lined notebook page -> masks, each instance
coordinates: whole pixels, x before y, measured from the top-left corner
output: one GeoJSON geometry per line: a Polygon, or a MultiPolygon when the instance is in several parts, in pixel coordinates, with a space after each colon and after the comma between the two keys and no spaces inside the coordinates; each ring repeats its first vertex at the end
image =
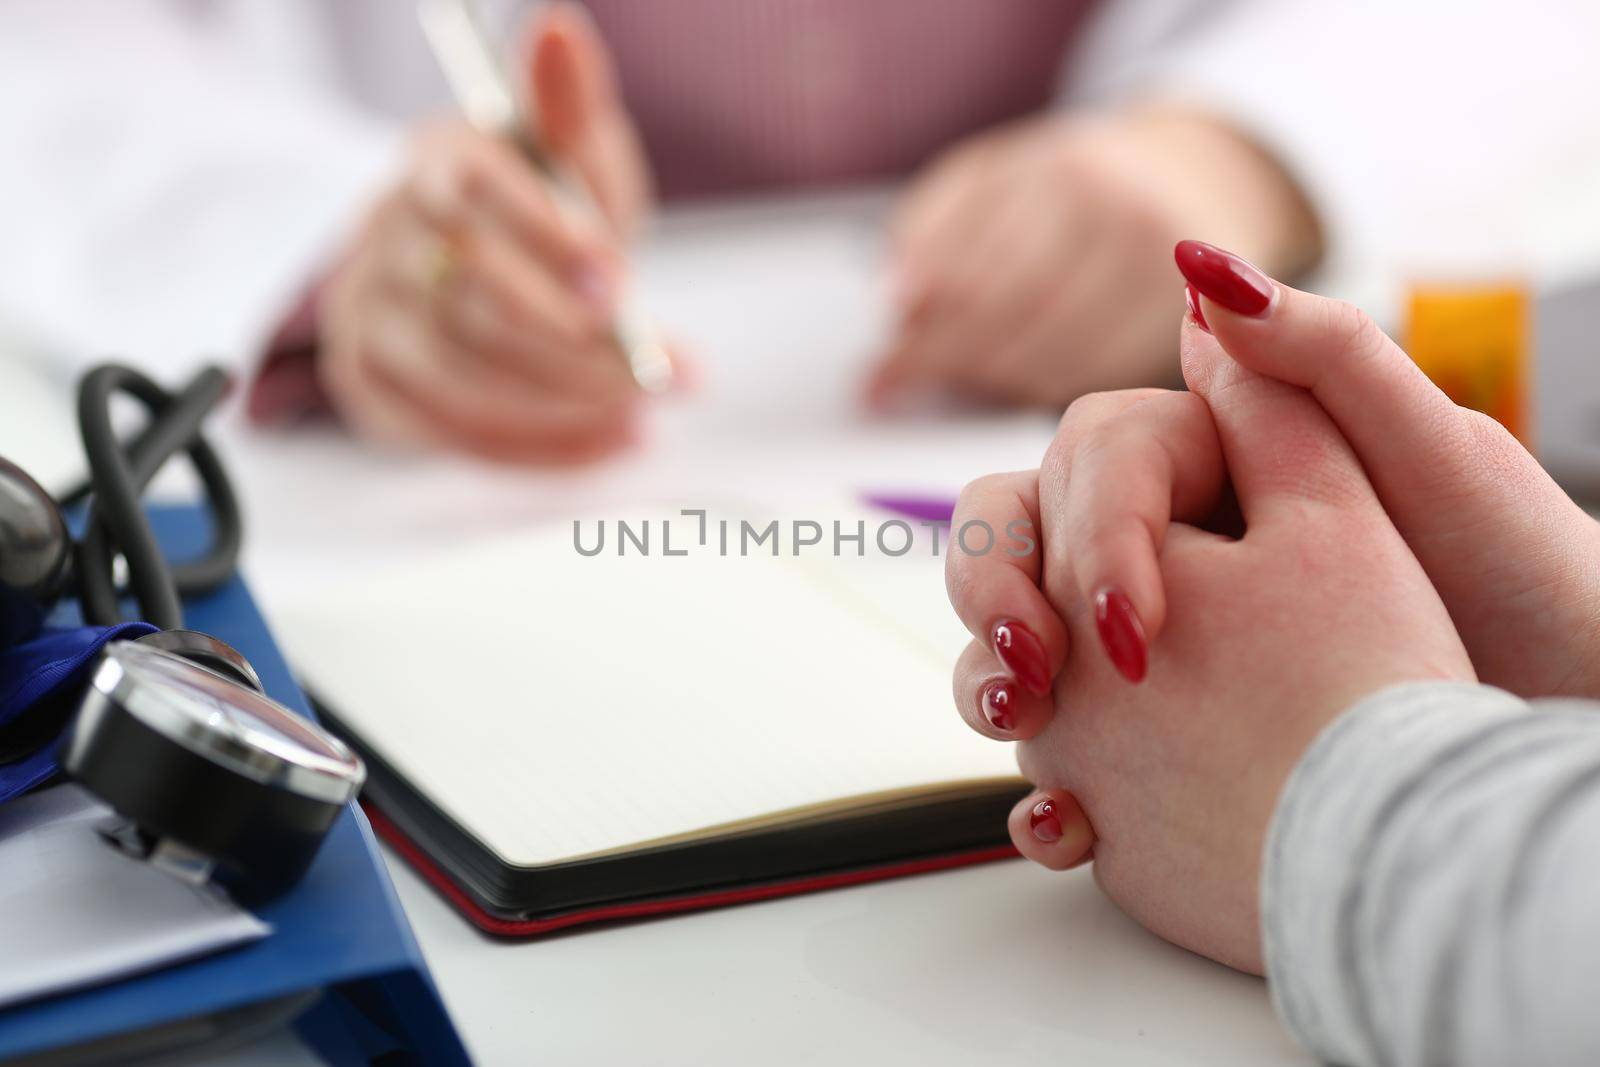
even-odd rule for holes
{"type": "MultiPolygon", "coordinates": [[[[579,556],[570,524],[466,546],[379,579],[327,590],[314,609],[280,611],[274,621],[296,671],[358,734],[436,804],[510,864],[537,865],[601,853],[848,798],[1017,774],[1012,750],[971,733],[954,711],[949,674],[968,637],[944,600],[940,560],[923,555],[836,560],[814,549],[801,556],[720,556],[705,551],[664,559],[656,530],[652,556],[618,556],[612,535],[600,557],[579,556]]],[[[595,524],[584,523],[585,544],[593,546],[595,524]]]]}

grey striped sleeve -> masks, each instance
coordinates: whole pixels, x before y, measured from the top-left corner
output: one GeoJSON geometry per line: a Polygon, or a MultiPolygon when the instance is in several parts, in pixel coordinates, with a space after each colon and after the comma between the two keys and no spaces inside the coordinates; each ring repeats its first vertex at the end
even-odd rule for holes
{"type": "Polygon", "coordinates": [[[1600,704],[1576,701],[1529,703],[1487,686],[1431,682],[1388,689],[1351,707],[1314,742],[1289,779],[1274,816],[1263,865],[1263,920],[1267,970],[1278,1012],[1297,1039],[1326,1061],[1354,1066],[1600,1064],[1600,704]]]}

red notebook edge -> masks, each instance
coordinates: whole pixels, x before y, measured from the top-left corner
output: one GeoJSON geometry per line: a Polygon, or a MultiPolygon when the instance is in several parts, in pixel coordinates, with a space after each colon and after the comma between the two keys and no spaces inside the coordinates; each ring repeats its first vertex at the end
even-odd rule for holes
{"type": "Polygon", "coordinates": [[[511,920],[492,915],[455,884],[439,866],[375,805],[364,799],[360,802],[377,836],[396,851],[439,894],[477,928],[489,934],[507,938],[531,938],[577,926],[724,907],[993,862],[1019,856],[1011,844],[888,863],[884,865],[661,899],[603,905],[540,919],[511,920]]]}

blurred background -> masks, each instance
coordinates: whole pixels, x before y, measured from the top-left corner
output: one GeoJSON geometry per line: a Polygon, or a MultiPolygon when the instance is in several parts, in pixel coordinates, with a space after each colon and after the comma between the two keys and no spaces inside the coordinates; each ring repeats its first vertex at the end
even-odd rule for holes
{"type": "MultiPolygon", "coordinates": [[[[1568,356],[1600,267],[1600,100],[1588,47],[1600,26],[1593,4],[1552,0],[1511,9],[1500,3],[1118,0],[683,2],[468,5],[521,112],[498,130],[469,122],[412,7],[370,0],[257,4],[219,0],[11,2],[0,13],[0,128],[9,151],[0,175],[0,338],[11,395],[64,396],[77,367],[113,354],[170,379],[209,359],[235,369],[252,441],[270,449],[334,425],[367,452],[477,456],[545,471],[580,464],[614,470],[674,444],[660,409],[698,404],[736,440],[871,426],[891,449],[897,432],[961,435],[974,412],[1054,412],[1087,390],[1176,382],[1174,326],[1183,305],[1169,249],[1187,236],[1239,251],[1273,274],[1368,306],[1458,398],[1493,411],[1581,480],[1584,441],[1599,421],[1587,354],[1568,356]],[[644,397],[618,358],[609,326],[635,291],[670,340],[681,397],[644,397]],[[536,145],[587,205],[572,212],[516,145],[536,145]]],[[[25,459],[44,428],[10,422],[7,447],[25,459]]]]}

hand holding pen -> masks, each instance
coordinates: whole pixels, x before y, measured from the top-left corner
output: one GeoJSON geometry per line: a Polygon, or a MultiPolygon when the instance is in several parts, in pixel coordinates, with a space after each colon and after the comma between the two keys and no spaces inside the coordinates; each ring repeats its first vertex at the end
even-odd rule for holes
{"type": "Polygon", "coordinates": [[[623,241],[648,210],[650,179],[634,129],[621,103],[608,54],[582,9],[561,3],[545,10],[530,29],[525,47],[526,97],[538,123],[537,142],[584,190],[594,209],[574,212],[513,140],[462,121],[443,121],[418,130],[400,175],[380,198],[321,292],[321,382],[340,413],[365,434],[391,440],[444,445],[515,462],[581,462],[613,452],[635,440],[646,390],[632,364],[619,353],[617,323],[626,302],[623,241]]]}

